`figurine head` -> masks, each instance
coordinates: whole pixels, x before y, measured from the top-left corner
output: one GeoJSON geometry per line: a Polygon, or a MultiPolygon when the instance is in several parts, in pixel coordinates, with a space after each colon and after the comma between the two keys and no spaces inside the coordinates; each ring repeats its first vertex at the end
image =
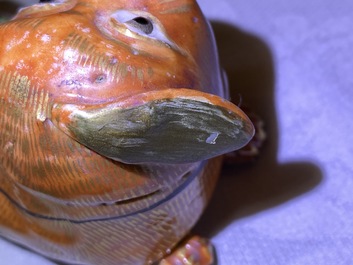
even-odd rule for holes
{"type": "Polygon", "coordinates": [[[132,1],[112,0],[62,0],[60,1],[42,1],[38,4],[22,9],[6,28],[7,33],[3,41],[7,56],[1,59],[4,70],[15,71],[21,76],[26,76],[31,84],[35,84],[47,93],[48,100],[38,118],[42,120],[49,120],[58,128],[77,141],[104,156],[127,163],[183,163],[204,160],[239,148],[246,144],[253,134],[252,124],[239,108],[223,99],[228,95],[222,82],[213,35],[195,0],[139,0],[132,1]]]}

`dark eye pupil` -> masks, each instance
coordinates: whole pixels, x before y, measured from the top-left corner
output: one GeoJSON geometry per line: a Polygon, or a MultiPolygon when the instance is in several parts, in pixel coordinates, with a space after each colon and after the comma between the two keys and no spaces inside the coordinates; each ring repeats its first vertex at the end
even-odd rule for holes
{"type": "Polygon", "coordinates": [[[154,28],[152,22],[149,20],[143,17],[137,17],[128,22],[128,23],[133,26],[139,29],[145,33],[146,34],[150,34],[152,33],[154,28]]]}
{"type": "Polygon", "coordinates": [[[40,0],[39,3],[48,3],[53,2],[56,0],[40,0]]]}
{"type": "Polygon", "coordinates": [[[133,20],[139,24],[143,25],[147,25],[150,24],[150,20],[149,22],[146,18],[142,17],[138,17],[134,19],[133,20]]]}

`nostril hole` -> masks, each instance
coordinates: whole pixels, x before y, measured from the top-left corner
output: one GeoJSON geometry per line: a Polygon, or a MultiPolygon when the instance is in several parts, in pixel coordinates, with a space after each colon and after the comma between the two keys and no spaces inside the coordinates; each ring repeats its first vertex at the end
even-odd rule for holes
{"type": "Polygon", "coordinates": [[[143,17],[137,17],[133,19],[127,22],[127,23],[136,28],[140,30],[144,33],[146,34],[150,34],[152,33],[154,28],[152,22],[149,20],[143,17]]]}
{"type": "Polygon", "coordinates": [[[95,79],[95,83],[104,83],[106,80],[106,76],[102,74],[102,75],[97,76],[95,79]]]}

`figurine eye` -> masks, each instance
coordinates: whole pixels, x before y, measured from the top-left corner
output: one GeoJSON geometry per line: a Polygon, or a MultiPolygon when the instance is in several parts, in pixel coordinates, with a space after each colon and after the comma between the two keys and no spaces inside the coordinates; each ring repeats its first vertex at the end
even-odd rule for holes
{"type": "Polygon", "coordinates": [[[163,26],[157,18],[147,12],[139,11],[119,10],[112,14],[112,18],[118,23],[116,28],[120,28],[122,24],[131,32],[127,32],[121,31],[125,34],[131,37],[135,38],[139,36],[145,37],[159,41],[164,43],[172,47],[176,47],[175,43],[169,39],[167,35],[163,26]]]}
{"type": "Polygon", "coordinates": [[[140,31],[147,35],[151,34],[153,32],[154,28],[153,23],[148,19],[144,17],[137,17],[129,21],[125,22],[125,24],[129,25],[134,28],[137,30],[135,31],[140,31]]]}

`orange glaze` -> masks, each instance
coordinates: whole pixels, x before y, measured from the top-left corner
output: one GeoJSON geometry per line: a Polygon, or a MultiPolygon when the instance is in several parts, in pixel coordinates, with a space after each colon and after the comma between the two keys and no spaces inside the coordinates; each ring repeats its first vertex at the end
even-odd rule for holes
{"type": "Polygon", "coordinates": [[[31,6],[20,10],[14,19],[0,26],[0,235],[48,257],[69,263],[112,265],[149,264],[163,258],[190,230],[201,214],[209,199],[219,174],[222,154],[243,147],[253,135],[253,125],[242,111],[226,100],[227,88],[223,87],[212,33],[196,2],[191,0],[61,0],[31,6]]]}

